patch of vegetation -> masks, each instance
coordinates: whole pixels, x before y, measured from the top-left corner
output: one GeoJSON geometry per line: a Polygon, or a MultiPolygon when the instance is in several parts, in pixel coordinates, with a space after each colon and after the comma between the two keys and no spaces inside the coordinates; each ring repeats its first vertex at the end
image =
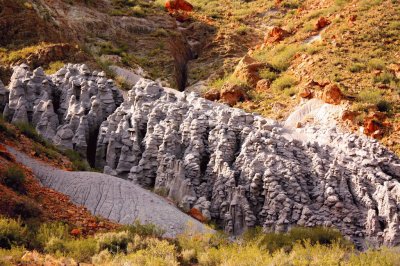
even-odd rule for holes
{"type": "Polygon", "coordinates": [[[292,9],[296,9],[300,7],[302,1],[296,0],[285,0],[281,2],[281,6],[285,8],[292,9]]]}
{"type": "Polygon", "coordinates": [[[128,244],[130,239],[127,231],[123,231],[119,232],[110,232],[98,235],[96,239],[97,239],[98,247],[99,250],[106,250],[113,254],[123,253],[127,253],[128,244]]]}
{"type": "Polygon", "coordinates": [[[112,0],[111,2],[113,6],[113,8],[110,13],[110,15],[115,16],[128,16],[145,17],[147,11],[151,11],[150,7],[152,7],[152,4],[146,1],[138,0],[112,0]]]}
{"type": "Polygon", "coordinates": [[[287,233],[275,233],[263,234],[260,228],[253,229],[244,234],[242,238],[235,241],[229,240],[227,236],[221,233],[211,234],[196,234],[188,227],[187,232],[181,235],[176,240],[165,239],[137,231],[133,233],[127,230],[114,232],[102,233],[84,238],[75,238],[68,234],[68,226],[59,223],[41,225],[39,229],[31,229],[32,234],[27,234],[27,228],[18,221],[4,218],[0,218],[0,262],[5,259],[1,255],[8,254],[5,263],[19,261],[24,253],[23,246],[32,247],[32,240],[41,245],[35,249],[56,259],[72,258],[78,263],[92,263],[96,265],[240,265],[335,265],[390,265],[395,265],[400,258],[400,254],[394,249],[383,248],[379,250],[372,250],[362,253],[354,251],[352,245],[342,237],[338,231],[327,228],[294,228],[287,233]]]}
{"type": "Polygon", "coordinates": [[[15,139],[17,136],[15,130],[11,129],[13,128],[8,127],[2,115],[0,115],[0,133],[4,134],[5,137],[11,139],[15,139]]]}
{"type": "Polygon", "coordinates": [[[85,159],[77,152],[73,150],[69,149],[61,151],[61,153],[64,155],[71,161],[73,168],[74,171],[90,171],[91,169],[91,168],[86,159],[85,159]]]}
{"type": "Polygon", "coordinates": [[[396,83],[397,79],[396,78],[392,73],[388,72],[385,71],[374,78],[374,83],[380,83],[387,84],[396,83]]]}
{"type": "Polygon", "coordinates": [[[262,62],[266,62],[270,64],[275,70],[282,72],[286,71],[291,64],[294,57],[297,53],[305,50],[305,45],[289,44],[280,44],[275,46],[270,50],[266,49],[260,50],[254,53],[254,57],[258,60],[262,62]]]}
{"type": "Polygon", "coordinates": [[[133,224],[124,226],[121,230],[128,232],[131,237],[135,235],[138,235],[148,237],[155,237],[159,238],[163,236],[165,232],[166,231],[158,227],[153,224],[142,224],[140,221],[136,220],[133,224]]]}
{"type": "Polygon", "coordinates": [[[390,112],[392,109],[392,104],[389,102],[385,100],[381,100],[376,104],[378,111],[383,112],[390,112]]]}
{"type": "Polygon", "coordinates": [[[365,90],[364,90],[359,93],[357,98],[360,102],[372,104],[377,104],[382,98],[382,93],[380,90],[376,89],[367,89],[365,90]]]}
{"type": "Polygon", "coordinates": [[[367,65],[370,70],[384,70],[385,68],[385,63],[382,59],[376,58],[374,58],[369,60],[367,65]]]}
{"type": "Polygon", "coordinates": [[[51,75],[55,73],[65,65],[63,62],[59,61],[55,61],[50,63],[48,68],[45,71],[45,72],[47,75],[51,75]]]}
{"type": "Polygon", "coordinates": [[[26,179],[24,171],[19,167],[12,165],[2,172],[2,177],[0,177],[0,181],[5,185],[10,188],[20,193],[24,193],[26,192],[25,187],[25,181],[26,179]]]}
{"type": "Polygon", "coordinates": [[[366,65],[362,63],[356,63],[352,64],[349,68],[349,71],[353,73],[357,73],[362,71],[362,70],[366,69],[366,65]]]}
{"type": "Polygon", "coordinates": [[[275,90],[283,90],[288,89],[296,85],[297,85],[297,79],[293,76],[289,74],[285,74],[274,80],[275,81],[271,84],[271,88],[275,90]]]}
{"type": "Polygon", "coordinates": [[[3,249],[10,249],[14,246],[22,246],[26,244],[28,239],[27,238],[28,234],[27,233],[27,227],[23,226],[21,221],[13,219],[5,218],[0,217],[0,250],[3,249]]]}
{"type": "Polygon", "coordinates": [[[47,143],[45,139],[40,135],[38,134],[36,130],[31,124],[19,122],[20,123],[16,123],[15,125],[19,130],[22,134],[36,142],[41,144],[46,145],[47,143]]]}
{"type": "Polygon", "coordinates": [[[260,72],[259,70],[259,74],[262,79],[265,79],[271,82],[272,82],[278,78],[278,74],[276,72],[272,71],[268,68],[264,69],[263,68],[260,72]]]}
{"type": "Polygon", "coordinates": [[[247,82],[232,75],[228,75],[224,77],[215,80],[209,85],[213,88],[220,90],[225,84],[229,84],[245,86],[247,87],[248,86],[247,82]]]}
{"type": "Polygon", "coordinates": [[[24,199],[19,201],[15,204],[15,205],[13,209],[13,215],[17,217],[19,217],[26,220],[26,219],[37,218],[42,214],[42,212],[38,204],[33,201],[29,199],[24,199]]]}
{"type": "Polygon", "coordinates": [[[27,46],[17,50],[0,50],[0,61],[1,61],[6,64],[14,63],[22,59],[26,58],[31,54],[35,53],[39,50],[49,45],[49,44],[43,42],[36,45],[31,46],[27,46]]]}

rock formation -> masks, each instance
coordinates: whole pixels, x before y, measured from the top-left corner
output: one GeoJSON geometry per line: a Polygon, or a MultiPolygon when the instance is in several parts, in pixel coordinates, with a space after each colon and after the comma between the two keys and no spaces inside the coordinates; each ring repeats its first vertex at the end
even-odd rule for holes
{"type": "MultiPolygon", "coordinates": [[[[30,122],[43,137],[62,147],[76,150],[85,156],[90,157],[90,144],[95,143],[91,150],[95,150],[97,134],[100,125],[123,101],[122,95],[115,86],[112,80],[107,80],[104,72],[91,72],[86,65],[76,65],[68,64],[53,75],[47,76],[40,67],[30,72],[26,64],[15,67],[8,89],[9,91],[8,103],[5,103],[3,115],[8,120],[14,123],[21,122],[30,122]]],[[[8,92],[0,85],[0,107],[3,107],[1,97],[8,92]]]]}
{"type": "Polygon", "coordinates": [[[326,226],[338,228],[359,245],[400,244],[399,214],[400,198],[400,160],[376,141],[363,136],[338,132],[335,127],[306,127],[297,129],[283,126],[274,121],[198,97],[195,93],[188,94],[162,88],[154,82],[141,79],[128,94],[128,98],[124,103],[110,80],[106,80],[103,73],[90,73],[85,66],[68,65],[48,80],[39,69],[33,74],[20,67],[15,70],[10,86],[10,100],[4,112],[9,119],[18,120],[28,118],[37,128],[39,132],[59,145],[73,148],[79,151],[89,150],[94,154],[92,147],[96,146],[95,165],[106,173],[124,178],[144,187],[163,192],[186,211],[200,211],[203,219],[212,219],[220,224],[227,232],[236,235],[250,227],[261,226],[267,231],[285,231],[294,226],[326,226]],[[100,125],[96,144],[97,129],[100,125]]]}
{"type": "Polygon", "coordinates": [[[259,225],[267,231],[284,231],[294,226],[335,226],[361,246],[366,243],[395,245],[400,243],[399,218],[400,190],[400,160],[373,140],[358,135],[338,133],[335,128],[320,128],[290,129],[279,126],[276,122],[220,104],[210,102],[195,95],[168,91],[149,81],[142,80],[129,93],[129,97],[101,126],[97,145],[96,164],[110,172],[128,179],[145,187],[163,191],[182,208],[188,211],[194,208],[201,211],[203,216],[218,222],[231,234],[240,234],[247,228],[259,225]]]}

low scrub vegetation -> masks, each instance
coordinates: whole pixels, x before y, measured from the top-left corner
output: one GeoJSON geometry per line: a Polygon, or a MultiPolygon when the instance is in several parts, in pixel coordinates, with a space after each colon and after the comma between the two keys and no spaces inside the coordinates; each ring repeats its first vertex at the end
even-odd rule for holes
{"type": "Polygon", "coordinates": [[[221,265],[328,265],[395,265],[400,258],[400,254],[394,249],[383,248],[379,250],[370,250],[363,253],[355,251],[349,241],[345,240],[338,231],[327,228],[294,228],[287,233],[263,233],[260,228],[252,229],[236,240],[230,240],[224,233],[206,234],[195,234],[188,225],[187,232],[179,236],[174,240],[161,238],[162,231],[151,225],[144,225],[137,222],[130,226],[124,227],[117,231],[102,233],[86,237],[75,237],[69,234],[71,229],[68,225],[60,223],[51,223],[29,228],[20,221],[6,218],[0,218],[0,262],[6,265],[21,263],[21,258],[26,250],[35,249],[45,256],[50,256],[56,260],[65,261],[65,257],[79,263],[92,263],[96,265],[206,265],[214,266],[221,265]]]}
{"type": "Polygon", "coordinates": [[[25,175],[22,169],[14,165],[9,167],[1,173],[0,180],[1,184],[2,183],[8,187],[20,193],[25,193],[25,175]]]}

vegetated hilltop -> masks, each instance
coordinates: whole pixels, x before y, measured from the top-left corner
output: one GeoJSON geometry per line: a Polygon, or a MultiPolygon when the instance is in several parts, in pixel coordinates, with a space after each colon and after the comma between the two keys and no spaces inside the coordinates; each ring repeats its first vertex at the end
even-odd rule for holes
{"type": "MultiPolygon", "coordinates": [[[[245,33],[250,35],[252,31],[264,28],[265,40],[260,40],[260,44],[249,51],[249,55],[237,67],[235,71],[227,72],[222,78],[214,80],[210,85],[215,89],[206,94],[207,98],[220,100],[252,112],[257,112],[276,119],[285,119],[299,103],[303,103],[313,97],[322,98],[325,102],[344,105],[347,111],[338,119],[352,130],[357,130],[362,126],[365,134],[379,139],[390,148],[399,153],[399,124],[400,56],[398,49],[400,42],[400,4],[396,1],[347,1],[343,0],[319,1],[306,0],[302,1],[253,1],[246,3],[234,3],[237,7],[245,6],[247,15],[239,18],[245,33]],[[261,3],[270,4],[270,8],[260,8],[261,3]]],[[[231,21],[238,9],[225,9],[221,6],[219,14],[228,14],[231,21]]],[[[226,16],[219,16],[220,21],[227,21],[226,16]]],[[[217,1],[208,1],[208,6],[217,1]]],[[[212,9],[207,9],[211,16],[212,9]]]]}

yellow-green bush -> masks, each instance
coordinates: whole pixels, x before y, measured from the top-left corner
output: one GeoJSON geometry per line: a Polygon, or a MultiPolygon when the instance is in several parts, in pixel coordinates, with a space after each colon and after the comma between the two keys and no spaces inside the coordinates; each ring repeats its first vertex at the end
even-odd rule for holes
{"type": "Polygon", "coordinates": [[[27,227],[23,226],[20,220],[11,219],[5,218],[0,218],[0,248],[5,249],[11,249],[11,247],[16,246],[21,246],[26,244],[28,235],[27,232],[27,227]]]}

